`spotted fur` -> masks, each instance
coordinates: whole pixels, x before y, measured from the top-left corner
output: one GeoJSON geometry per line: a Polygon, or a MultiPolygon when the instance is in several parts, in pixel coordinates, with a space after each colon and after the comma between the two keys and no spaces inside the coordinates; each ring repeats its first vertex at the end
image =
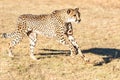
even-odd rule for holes
{"type": "Polygon", "coordinates": [[[39,34],[47,37],[54,38],[61,43],[65,45],[68,45],[69,46],[71,51],[71,55],[78,54],[80,54],[84,59],[84,55],[81,52],[78,45],[73,36],[73,30],[71,22],[74,22],[79,23],[81,19],[80,18],[80,13],[78,8],[74,8],[76,9],[68,9],[56,10],[54,11],[50,14],[36,15],[28,14],[24,14],[20,16],[19,16],[17,24],[17,28],[14,32],[10,33],[3,33],[2,37],[7,38],[13,38],[13,39],[9,44],[9,56],[13,57],[12,51],[13,47],[17,45],[23,38],[23,37],[27,35],[29,37],[30,45],[30,53],[31,59],[32,57],[35,61],[36,59],[34,55],[34,50],[37,40],[37,35],[39,34]]]}

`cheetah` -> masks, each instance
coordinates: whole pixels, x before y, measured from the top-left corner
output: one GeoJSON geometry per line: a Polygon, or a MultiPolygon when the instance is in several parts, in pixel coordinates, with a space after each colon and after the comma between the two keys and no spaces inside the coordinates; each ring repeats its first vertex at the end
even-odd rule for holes
{"type": "Polygon", "coordinates": [[[22,40],[24,36],[28,36],[30,43],[30,57],[35,60],[37,60],[37,59],[34,55],[34,50],[37,40],[38,33],[39,34],[47,37],[54,38],[59,42],[62,44],[69,46],[71,53],[71,55],[75,55],[79,54],[84,60],[86,60],[84,55],[82,54],[81,50],[80,50],[78,45],[73,36],[73,33],[72,22],[79,23],[81,21],[80,16],[79,8],[71,9],[73,8],[69,8],[67,9],[56,10],[52,12],[49,14],[34,15],[32,14],[24,14],[19,16],[17,22],[17,28],[14,32],[8,33],[2,33],[2,37],[6,38],[10,38],[14,39],[9,43],[9,48],[8,52],[10,57],[14,57],[13,52],[12,54],[12,49],[22,40]]]}

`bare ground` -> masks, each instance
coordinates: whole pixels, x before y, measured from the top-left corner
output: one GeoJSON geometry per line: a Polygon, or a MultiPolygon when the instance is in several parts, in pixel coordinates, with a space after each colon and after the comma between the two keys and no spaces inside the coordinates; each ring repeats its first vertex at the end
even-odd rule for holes
{"type": "Polygon", "coordinates": [[[16,46],[14,50],[15,58],[9,58],[8,55],[7,50],[8,42],[11,40],[7,39],[0,39],[0,80],[119,80],[120,76],[120,41],[119,43],[120,37],[120,1],[118,0],[99,0],[101,1],[95,0],[65,0],[63,1],[49,0],[0,0],[0,33],[7,32],[13,32],[16,27],[16,21],[18,16],[22,14],[40,14],[49,13],[53,11],[54,10],[66,8],[71,8],[80,7],[81,17],[82,20],[80,24],[73,24],[74,28],[74,35],[83,53],[89,58],[91,63],[84,63],[78,56],[74,57],[67,56],[69,55],[69,50],[67,47],[60,44],[54,41],[54,39],[51,39],[40,36],[35,50],[36,57],[41,58],[37,61],[33,61],[29,56],[29,43],[27,38],[24,38],[22,42],[18,45],[16,46]],[[95,63],[100,62],[97,64],[95,63]]]}

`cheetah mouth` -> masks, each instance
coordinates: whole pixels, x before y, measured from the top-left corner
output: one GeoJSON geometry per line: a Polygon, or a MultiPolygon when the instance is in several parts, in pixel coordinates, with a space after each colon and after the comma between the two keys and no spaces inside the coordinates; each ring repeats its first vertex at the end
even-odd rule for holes
{"type": "Polygon", "coordinates": [[[80,21],[76,21],[76,23],[80,23],[80,21]]]}

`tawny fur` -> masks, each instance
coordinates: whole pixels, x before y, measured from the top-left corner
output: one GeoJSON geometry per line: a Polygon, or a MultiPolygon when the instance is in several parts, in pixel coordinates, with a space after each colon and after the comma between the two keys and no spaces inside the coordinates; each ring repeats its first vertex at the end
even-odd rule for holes
{"type": "Polygon", "coordinates": [[[37,34],[39,34],[47,37],[54,38],[61,43],[65,45],[68,45],[71,51],[71,55],[78,54],[80,54],[83,59],[84,57],[84,56],[81,52],[78,45],[73,36],[73,30],[71,22],[76,22],[76,23],[80,22],[81,18],[80,20],[80,13],[78,8],[74,8],[76,9],[66,9],[56,10],[54,11],[50,14],[36,15],[28,14],[24,14],[20,16],[19,17],[17,23],[17,28],[14,32],[10,33],[4,33],[3,32],[2,37],[7,38],[12,38],[14,39],[10,42],[9,49],[9,56],[13,57],[12,50],[12,48],[16,45],[22,40],[24,36],[28,36],[30,41],[30,55],[33,59],[37,60],[36,59],[34,55],[34,49],[37,39],[37,34]]]}

